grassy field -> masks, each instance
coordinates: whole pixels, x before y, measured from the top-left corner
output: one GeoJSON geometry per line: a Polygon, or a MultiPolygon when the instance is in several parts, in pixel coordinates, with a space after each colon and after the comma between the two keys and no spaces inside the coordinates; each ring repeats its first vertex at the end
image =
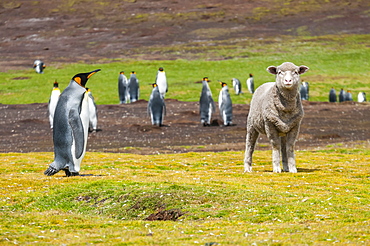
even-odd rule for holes
{"type": "Polygon", "coordinates": [[[2,174],[0,180],[0,244],[75,245],[92,244],[111,245],[203,245],[213,242],[223,245],[320,245],[332,244],[367,245],[370,239],[370,196],[369,191],[370,179],[370,152],[361,146],[355,149],[338,149],[334,147],[326,150],[306,151],[297,151],[298,174],[283,173],[278,175],[271,172],[271,151],[256,151],[254,173],[243,174],[242,152],[196,153],[145,156],[129,154],[87,153],[82,168],[84,176],[65,178],[63,172],[49,178],[42,174],[52,160],[52,153],[0,153],[0,169],[2,174]],[[175,221],[151,221],[145,220],[150,214],[168,210],[184,214],[175,221]]]}
{"type": "Polygon", "coordinates": [[[87,85],[91,89],[97,104],[118,104],[117,80],[119,72],[124,70],[128,76],[131,71],[136,71],[140,84],[141,93],[140,98],[148,100],[152,88],[149,84],[154,82],[158,67],[163,66],[167,75],[169,86],[169,91],[166,97],[187,101],[198,101],[200,96],[201,84],[194,83],[201,80],[204,76],[208,76],[211,80],[210,86],[216,102],[221,87],[217,80],[228,82],[232,88],[231,79],[235,77],[241,80],[245,94],[238,96],[230,89],[233,103],[250,103],[251,96],[246,89],[245,82],[250,73],[254,74],[256,87],[266,82],[274,80],[274,76],[265,71],[269,65],[279,65],[285,61],[290,61],[300,65],[304,64],[310,67],[309,72],[303,75],[302,79],[310,83],[310,101],[328,101],[328,92],[333,87],[338,91],[342,88],[352,91],[354,100],[356,100],[358,92],[364,91],[369,94],[370,72],[369,68],[370,46],[370,35],[342,35],[340,36],[301,37],[287,37],[269,38],[260,40],[248,39],[231,40],[208,43],[192,43],[177,46],[148,48],[140,52],[149,52],[153,54],[176,54],[187,59],[157,61],[139,60],[141,59],[129,60],[98,61],[94,64],[86,64],[82,63],[72,64],[47,63],[47,67],[44,74],[36,74],[31,68],[33,61],[30,61],[30,69],[25,71],[10,71],[6,73],[0,73],[0,103],[7,104],[39,103],[48,102],[53,83],[57,79],[62,90],[68,85],[71,78],[77,73],[90,71],[99,68],[103,70],[91,78],[87,85]]]}

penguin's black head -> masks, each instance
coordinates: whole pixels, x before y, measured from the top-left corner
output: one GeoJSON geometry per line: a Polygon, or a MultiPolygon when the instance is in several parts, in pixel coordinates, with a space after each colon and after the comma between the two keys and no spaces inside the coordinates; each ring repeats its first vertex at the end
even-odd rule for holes
{"type": "Polygon", "coordinates": [[[53,85],[55,87],[53,88],[58,88],[58,82],[56,80],[53,85]]]}
{"type": "Polygon", "coordinates": [[[120,74],[124,74],[124,71],[121,71],[120,74]]]}
{"type": "Polygon", "coordinates": [[[153,88],[157,87],[157,85],[158,84],[155,83],[151,84],[153,88]]]}
{"type": "Polygon", "coordinates": [[[81,73],[76,75],[71,79],[73,80],[77,83],[83,87],[85,87],[86,84],[89,78],[93,75],[99,71],[101,70],[99,69],[86,73],[81,73]]]}
{"type": "Polygon", "coordinates": [[[221,81],[218,82],[220,83],[222,87],[227,86],[227,84],[221,81]]]}
{"type": "Polygon", "coordinates": [[[207,78],[209,77],[204,77],[203,80],[207,82],[209,82],[211,81],[207,78]]]}
{"type": "Polygon", "coordinates": [[[136,72],[134,71],[132,71],[131,74],[136,74],[136,72]]]}
{"type": "Polygon", "coordinates": [[[164,71],[163,67],[159,67],[159,71],[164,71]]]}
{"type": "Polygon", "coordinates": [[[250,73],[249,76],[252,77],[253,77],[253,74],[250,73]]]}

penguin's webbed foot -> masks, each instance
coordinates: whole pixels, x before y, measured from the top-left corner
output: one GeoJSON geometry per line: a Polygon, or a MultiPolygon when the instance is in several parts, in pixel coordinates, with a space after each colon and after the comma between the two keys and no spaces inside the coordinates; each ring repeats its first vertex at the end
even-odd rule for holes
{"type": "Polygon", "coordinates": [[[49,166],[49,167],[44,173],[45,175],[50,176],[51,176],[57,173],[58,172],[60,171],[55,168],[51,166],[49,166]]]}
{"type": "Polygon", "coordinates": [[[79,176],[79,172],[70,172],[69,169],[64,169],[65,173],[67,177],[74,176],[79,176]]]}

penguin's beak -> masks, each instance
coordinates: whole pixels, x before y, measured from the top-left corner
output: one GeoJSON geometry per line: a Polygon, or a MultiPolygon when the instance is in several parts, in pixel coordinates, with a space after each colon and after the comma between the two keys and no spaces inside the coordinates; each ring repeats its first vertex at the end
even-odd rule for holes
{"type": "Polygon", "coordinates": [[[87,79],[88,79],[93,75],[98,72],[102,70],[101,69],[97,69],[93,71],[92,71],[87,75],[87,79]]]}

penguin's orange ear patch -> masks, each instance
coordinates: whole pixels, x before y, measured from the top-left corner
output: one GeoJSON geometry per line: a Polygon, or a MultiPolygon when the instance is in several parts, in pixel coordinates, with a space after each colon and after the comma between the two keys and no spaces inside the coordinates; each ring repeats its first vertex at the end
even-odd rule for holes
{"type": "Polygon", "coordinates": [[[76,82],[80,85],[81,85],[81,78],[79,77],[75,77],[74,80],[76,82]]]}

